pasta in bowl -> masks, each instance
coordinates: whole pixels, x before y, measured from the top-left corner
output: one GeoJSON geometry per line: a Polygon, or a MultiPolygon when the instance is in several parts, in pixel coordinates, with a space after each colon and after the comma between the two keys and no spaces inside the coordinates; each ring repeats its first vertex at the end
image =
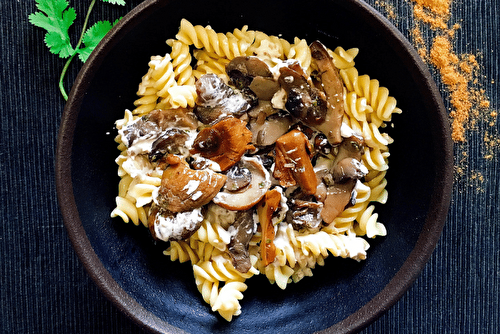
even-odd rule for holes
{"type": "Polygon", "coordinates": [[[317,41],[310,44],[297,37],[292,44],[281,38],[243,27],[227,33],[218,33],[209,26],[193,25],[183,18],[175,38],[166,42],[173,49],[168,55],[151,57],[148,70],[139,86],[134,109],[116,122],[120,154],[116,161],[119,166],[120,190],[112,216],[148,227],[154,238],[171,243],[164,253],[174,260],[191,262],[197,287],[206,302],[226,320],[241,313],[240,299],[250,277],[260,273],[284,290],[289,283],[312,275],[312,269],[329,255],[360,260],[365,260],[369,246],[367,239],[386,235],[386,227],[379,222],[372,203],[386,203],[388,194],[386,189],[390,138],[383,130],[392,119],[392,114],[401,113],[389,91],[367,75],[359,75],[354,65],[358,50],[338,47],[332,51],[317,41]]]}
{"type": "MultiPolygon", "coordinates": [[[[408,196],[409,182],[403,178],[412,166],[403,161],[401,148],[415,143],[415,139],[396,131],[401,121],[407,127],[406,113],[430,102],[414,106],[403,100],[425,88],[408,93],[392,84],[390,91],[381,84],[387,73],[371,77],[366,63],[357,59],[371,46],[364,41],[331,41],[328,35],[302,39],[301,29],[282,28],[290,39],[245,25],[215,31],[216,25],[197,25],[195,17],[177,22],[176,29],[165,35],[167,52],[141,50],[139,59],[123,60],[120,67],[143,60],[125,89],[120,84],[107,88],[106,99],[99,97],[106,82],[98,72],[92,86],[78,85],[72,99],[83,86],[88,96],[81,105],[72,151],[78,152],[83,139],[99,131],[99,126],[88,127],[91,117],[82,110],[115,110],[96,123],[107,124],[105,140],[113,142],[109,134],[119,132],[115,140],[121,153],[116,160],[120,180],[116,180],[116,165],[101,166],[103,157],[112,155],[113,149],[100,138],[92,149],[72,156],[72,185],[87,184],[92,174],[99,194],[86,189],[73,192],[80,216],[89,209],[97,219],[84,219],[82,224],[90,245],[104,267],[91,263],[91,274],[101,272],[96,280],[118,305],[135,305],[122,308],[140,323],[169,332],[172,325],[187,331],[226,331],[303,328],[313,331],[331,327],[345,332],[365,325],[388,305],[381,303],[357,324],[355,320],[385,292],[393,303],[402,289],[390,289],[396,269],[408,285],[417,273],[402,270],[416,264],[412,256],[425,254],[438,237],[446,201],[446,184],[432,197],[441,207],[432,235],[418,236],[428,220],[427,211],[436,204],[428,203],[416,213],[406,209],[433,193],[435,179],[447,169],[428,165],[422,170],[430,180],[411,187],[413,193],[408,196]],[[94,168],[104,171],[101,176],[91,173],[94,168]],[[426,247],[416,250],[419,239],[426,247]],[[404,225],[405,220],[414,222],[413,226],[404,225]],[[315,310],[327,308],[327,315],[315,310]],[[254,319],[267,319],[258,325],[254,319]]],[[[111,35],[109,44],[114,46],[104,59],[96,57],[93,65],[115,73],[124,72],[109,66],[125,47],[118,37],[111,35]]],[[[162,5],[147,5],[136,11],[139,23],[144,12],[154,22],[168,6],[167,1],[162,5]]],[[[425,144],[415,150],[417,157],[440,150],[425,144]]],[[[406,66],[400,61],[398,70],[406,66]]]]}

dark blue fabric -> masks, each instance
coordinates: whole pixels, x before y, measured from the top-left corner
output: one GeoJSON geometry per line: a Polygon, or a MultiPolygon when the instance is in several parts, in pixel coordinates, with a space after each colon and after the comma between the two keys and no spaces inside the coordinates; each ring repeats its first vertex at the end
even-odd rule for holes
{"type": "MultiPolygon", "coordinates": [[[[58,209],[55,186],[54,159],[58,128],[64,104],[56,84],[65,61],[49,53],[43,41],[44,31],[29,24],[27,18],[35,9],[35,1],[0,1],[0,71],[1,75],[0,114],[1,137],[0,154],[1,213],[0,220],[0,329],[2,333],[141,333],[140,329],[103,297],[86,273],[70,243],[58,209]]],[[[396,305],[366,329],[363,333],[500,333],[500,248],[499,143],[492,147],[485,138],[498,139],[499,124],[480,121],[466,135],[467,142],[455,146],[455,154],[457,171],[449,216],[439,243],[423,273],[396,305]]],[[[450,22],[461,23],[453,40],[457,54],[476,54],[481,67],[479,85],[490,99],[492,111],[499,109],[500,27],[500,0],[453,1],[450,22]]],[[[412,13],[413,3],[405,0],[367,0],[393,23],[412,41],[411,30],[415,25],[412,13]]],[[[92,14],[92,21],[119,18],[142,1],[128,0],[125,7],[98,2],[92,14]]],[[[76,36],[90,1],[70,0],[78,14],[71,36],[76,36]]],[[[81,65],[76,59],[70,67],[65,84],[69,88],[81,65]]],[[[449,95],[434,68],[429,64],[449,108],[449,95]]],[[[429,28],[423,35],[427,46],[437,33],[429,28]]]]}

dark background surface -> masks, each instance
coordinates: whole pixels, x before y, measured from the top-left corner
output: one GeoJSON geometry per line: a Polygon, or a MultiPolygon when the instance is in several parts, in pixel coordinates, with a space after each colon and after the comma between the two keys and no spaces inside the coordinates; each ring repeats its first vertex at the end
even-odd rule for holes
{"type": "MultiPolygon", "coordinates": [[[[1,137],[0,154],[1,213],[0,234],[1,277],[0,286],[0,330],[5,333],[140,333],[140,329],[123,315],[100,293],[83,268],[72,247],[64,227],[57,203],[55,184],[54,161],[58,129],[64,103],[56,85],[65,61],[50,53],[43,43],[44,31],[29,24],[27,18],[35,9],[35,2],[26,0],[5,0],[0,2],[1,53],[0,70],[1,75],[0,114],[1,137]]],[[[456,174],[450,211],[442,236],[427,266],[415,283],[391,309],[366,329],[363,333],[500,333],[500,238],[499,153],[498,144],[490,148],[484,138],[498,138],[499,125],[479,121],[466,134],[466,142],[455,145],[456,174]]],[[[491,102],[490,110],[498,110],[499,92],[499,76],[500,0],[476,1],[455,1],[451,4],[452,12],[449,24],[460,23],[453,40],[455,53],[477,55],[481,70],[476,86],[484,89],[491,102]]],[[[415,25],[412,2],[400,0],[374,1],[366,1],[381,12],[412,42],[411,30],[415,25]]],[[[91,22],[104,19],[113,20],[124,15],[142,1],[128,0],[125,7],[98,2],[93,10],[91,22]]],[[[70,0],[70,4],[77,10],[78,18],[70,31],[75,45],[89,1],[70,0]]],[[[66,86],[70,86],[82,65],[76,59],[68,72],[66,86]]],[[[449,95],[435,69],[428,65],[443,93],[445,104],[449,107],[449,95]]],[[[424,39],[427,46],[438,32],[431,29],[424,29],[424,39]]]]}

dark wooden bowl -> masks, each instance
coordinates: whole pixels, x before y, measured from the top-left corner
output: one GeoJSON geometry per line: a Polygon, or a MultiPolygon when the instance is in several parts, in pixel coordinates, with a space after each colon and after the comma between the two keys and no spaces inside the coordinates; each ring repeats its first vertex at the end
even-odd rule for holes
{"type": "Polygon", "coordinates": [[[117,307],[145,328],[154,332],[231,333],[304,333],[323,330],[330,332],[350,332],[362,329],[394,304],[410,286],[426,264],[439,238],[449,206],[452,181],[452,147],[447,116],[439,93],[425,65],[402,34],[377,12],[360,0],[311,1],[307,2],[285,1],[157,1],[145,1],[124,17],[99,45],[81,71],[72,89],[62,119],[58,141],[56,171],[59,202],[70,239],[93,280],[117,307]],[[242,314],[229,323],[210,311],[197,290],[190,265],[172,262],[162,254],[166,244],[154,244],[147,229],[110,218],[118,185],[114,121],[122,117],[125,108],[132,108],[138,84],[148,68],[150,55],[163,55],[170,50],[164,40],[174,37],[182,17],[195,24],[210,25],[217,31],[224,32],[247,25],[253,30],[259,30],[291,40],[296,36],[312,41],[319,38],[328,47],[360,48],[355,64],[359,72],[377,79],[396,97],[403,114],[394,116],[390,134],[396,141],[390,145],[390,168],[387,175],[389,198],[387,204],[378,206],[379,220],[387,226],[388,236],[372,240],[367,260],[362,262],[328,257],[325,266],[313,270],[314,276],[288,286],[285,291],[269,284],[263,275],[250,279],[242,304],[242,314]]]}

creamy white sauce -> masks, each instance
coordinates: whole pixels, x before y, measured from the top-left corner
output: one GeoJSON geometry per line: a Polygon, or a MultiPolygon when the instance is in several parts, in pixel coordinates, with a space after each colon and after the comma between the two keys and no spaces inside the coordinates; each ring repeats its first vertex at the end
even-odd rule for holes
{"type": "Polygon", "coordinates": [[[198,223],[200,223],[204,218],[201,212],[201,208],[197,208],[190,211],[182,212],[178,213],[174,216],[170,216],[166,217],[161,215],[157,215],[156,224],[155,222],[154,228],[155,234],[158,239],[165,241],[172,239],[176,239],[180,238],[183,232],[187,230],[194,230],[198,223]]]}
{"type": "Polygon", "coordinates": [[[199,187],[200,183],[200,181],[196,180],[189,180],[188,182],[182,190],[185,190],[186,194],[190,195],[191,194],[199,187]]]}

